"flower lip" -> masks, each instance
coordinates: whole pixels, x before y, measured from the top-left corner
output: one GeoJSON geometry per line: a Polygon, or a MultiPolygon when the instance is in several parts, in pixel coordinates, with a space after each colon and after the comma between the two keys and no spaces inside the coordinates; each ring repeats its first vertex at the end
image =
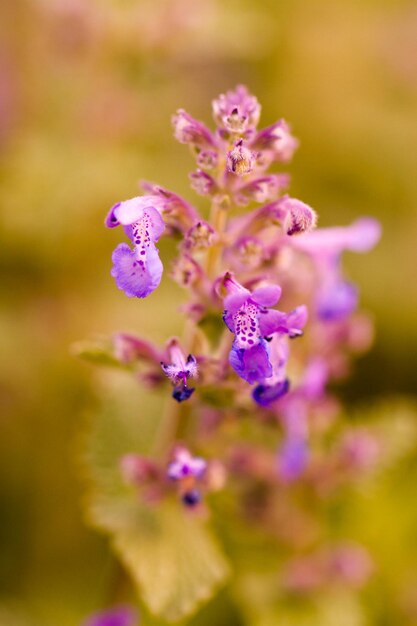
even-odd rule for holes
{"type": "Polygon", "coordinates": [[[273,385],[260,384],[256,386],[252,393],[253,398],[257,404],[263,407],[268,407],[272,403],[276,401],[288,393],[290,386],[289,380],[287,378],[283,380],[278,382],[273,385]]]}

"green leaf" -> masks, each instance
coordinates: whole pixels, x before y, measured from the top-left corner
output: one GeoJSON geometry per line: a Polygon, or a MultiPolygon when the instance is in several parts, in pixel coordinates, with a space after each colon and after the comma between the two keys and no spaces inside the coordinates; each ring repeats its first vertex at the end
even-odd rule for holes
{"type": "Polygon", "coordinates": [[[152,511],[143,512],[137,517],[136,522],[117,532],[114,538],[114,545],[122,560],[128,568],[137,584],[143,600],[151,612],[169,621],[175,621],[194,612],[199,604],[210,599],[216,590],[224,581],[228,573],[228,567],[214,540],[201,521],[181,509],[180,504],[176,502],[159,506],[152,511]]]}
{"type": "Polygon", "coordinates": [[[184,510],[180,502],[169,497],[161,503],[147,505],[142,501],[136,489],[124,484],[120,470],[120,460],[123,454],[132,452],[145,453],[150,449],[161,411],[160,400],[157,395],[143,393],[137,386],[127,385],[127,376],[120,377],[117,385],[113,374],[113,391],[109,391],[108,378],[104,385],[107,390],[104,410],[93,420],[87,443],[86,463],[91,487],[87,503],[87,516],[91,524],[109,534],[116,552],[132,576],[142,600],[153,614],[167,621],[177,621],[197,610],[200,604],[210,599],[227,578],[229,567],[205,521],[191,512],[184,510]]]}
{"type": "Polygon", "coordinates": [[[72,345],[71,350],[72,354],[84,360],[97,365],[113,367],[124,369],[129,369],[129,367],[120,362],[114,355],[112,346],[109,340],[104,339],[95,341],[89,340],[76,342],[72,345]]]}

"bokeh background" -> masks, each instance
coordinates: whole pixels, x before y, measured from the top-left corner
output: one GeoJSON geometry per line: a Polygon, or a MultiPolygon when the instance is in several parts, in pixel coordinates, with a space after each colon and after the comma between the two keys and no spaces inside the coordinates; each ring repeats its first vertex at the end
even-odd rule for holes
{"type": "MultiPolygon", "coordinates": [[[[136,195],[139,179],[152,179],[202,205],[188,188],[187,173],[192,167],[191,155],[171,137],[170,115],[180,106],[209,123],[211,98],[238,83],[246,83],[263,105],[262,122],[265,126],[284,116],[302,142],[290,170],[293,177],[292,193],[318,210],[321,225],[345,224],[365,213],[380,218],[385,232],[381,243],[370,255],[345,258],[349,274],[360,286],[363,304],[375,317],[377,339],[371,352],[357,363],[353,376],[341,391],[349,404],[393,394],[411,398],[416,394],[417,348],[417,245],[417,4],[408,0],[328,0],[279,2],[272,0],[6,0],[0,2],[0,364],[1,435],[0,440],[1,571],[0,626],[71,626],[99,605],[110,567],[106,540],[87,529],[82,518],[82,486],[74,459],[84,416],[96,402],[95,371],[72,356],[70,348],[75,341],[120,330],[136,331],[161,342],[182,323],[175,304],[184,296],[165,276],[159,293],[143,302],[127,300],[109,277],[111,252],[119,235],[103,228],[104,214],[115,201],[136,195]]],[[[391,525],[381,526],[376,550],[388,572],[393,554],[399,554],[417,536],[415,490],[416,456],[411,456],[397,473],[393,485],[398,497],[372,516],[372,524],[389,516],[391,525]]],[[[392,599],[393,613],[377,624],[412,624],[417,622],[417,599],[410,591],[417,582],[417,572],[399,556],[380,593],[392,599]]],[[[162,258],[173,254],[169,242],[162,242],[162,258]]]]}

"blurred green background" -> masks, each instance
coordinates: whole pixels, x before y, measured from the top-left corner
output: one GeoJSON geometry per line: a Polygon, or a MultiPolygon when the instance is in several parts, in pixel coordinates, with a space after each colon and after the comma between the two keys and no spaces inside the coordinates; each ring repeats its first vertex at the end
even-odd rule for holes
{"type": "MultiPolygon", "coordinates": [[[[100,593],[110,570],[105,541],[83,526],[81,485],[73,459],[84,415],[96,403],[95,371],[71,357],[70,347],[76,340],[121,330],[137,331],[161,342],[180,327],[181,314],[162,315],[184,297],[165,274],[160,291],[143,302],[129,300],[118,291],[109,275],[111,253],[121,234],[103,230],[104,215],[113,202],[136,195],[138,179],[147,178],[183,194],[201,206],[188,188],[187,175],[193,165],[190,154],[173,140],[169,117],[179,106],[209,123],[211,98],[238,83],[246,83],[261,101],[263,126],[285,116],[302,144],[290,169],[293,178],[291,193],[317,209],[321,225],[345,224],[365,213],[380,218],[384,229],[383,240],[372,254],[345,259],[349,274],[360,286],[363,304],[376,318],[376,342],[371,352],[359,361],[343,392],[350,403],[387,394],[415,395],[417,363],[417,278],[417,4],[406,0],[233,1],[199,0],[2,0],[0,7],[0,197],[2,206],[0,232],[0,393],[2,434],[0,439],[1,573],[0,623],[5,626],[71,626],[101,603],[100,593]]],[[[416,463],[397,476],[397,484],[410,484],[397,505],[413,510],[412,478],[416,463]]],[[[173,253],[169,242],[162,242],[162,258],[173,253]]]]}

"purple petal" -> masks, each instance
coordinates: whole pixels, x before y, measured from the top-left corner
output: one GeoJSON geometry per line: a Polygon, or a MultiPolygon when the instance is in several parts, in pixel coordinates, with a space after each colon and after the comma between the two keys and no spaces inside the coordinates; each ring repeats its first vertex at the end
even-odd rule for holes
{"type": "Polygon", "coordinates": [[[316,306],[318,316],[324,321],[332,321],[342,319],[350,315],[356,309],[358,301],[358,290],[354,285],[346,281],[340,280],[322,290],[318,295],[316,306]]]}
{"type": "Polygon", "coordinates": [[[229,355],[229,362],[239,376],[251,384],[258,381],[268,378],[272,375],[272,367],[269,359],[267,346],[262,339],[259,344],[247,350],[237,348],[234,343],[229,355]]]}
{"type": "Polygon", "coordinates": [[[287,378],[273,385],[260,384],[253,390],[252,395],[253,399],[262,407],[268,407],[271,403],[276,401],[287,393],[289,389],[289,382],[287,378]]]}
{"type": "Polygon", "coordinates": [[[125,292],[128,297],[137,297],[142,298],[147,296],[157,288],[160,282],[162,274],[163,266],[159,258],[158,251],[154,245],[150,244],[142,257],[138,259],[136,253],[131,250],[127,244],[123,243],[117,246],[113,253],[112,258],[114,265],[111,271],[111,275],[115,278],[118,288],[125,292]]]}
{"type": "Polygon", "coordinates": [[[381,236],[382,231],[380,222],[375,219],[367,217],[357,219],[351,226],[351,239],[349,249],[358,252],[366,252],[372,249],[378,242],[381,236]]]}
{"type": "Polygon", "coordinates": [[[281,288],[277,285],[267,285],[269,286],[260,287],[254,290],[251,297],[252,301],[261,306],[268,307],[274,306],[278,301],[281,295],[281,288]]]}
{"type": "MultiPolygon", "coordinates": [[[[248,299],[250,295],[250,291],[246,290],[244,292],[236,293],[227,296],[224,300],[224,305],[226,312],[227,318],[232,318],[248,299]]],[[[226,323],[230,329],[230,325],[227,321],[226,323]]]]}
{"type": "Polygon", "coordinates": [[[300,305],[293,310],[288,313],[287,318],[287,326],[290,337],[293,337],[299,335],[306,324],[308,319],[308,308],[304,305],[300,305]]]}
{"type": "Polygon", "coordinates": [[[120,224],[127,226],[139,221],[142,217],[145,210],[152,215],[155,211],[159,216],[159,211],[163,210],[165,203],[163,199],[155,195],[149,195],[147,196],[138,196],[122,202],[115,206],[114,210],[114,214],[120,224]]]}
{"type": "Polygon", "coordinates": [[[295,481],[304,471],[308,460],[308,450],[305,440],[298,438],[291,438],[285,441],[279,452],[278,459],[278,471],[281,478],[287,482],[295,481]]]}
{"type": "Polygon", "coordinates": [[[119,225],[120,223],[115,214],[115,210],[119,207],[121,203],[119,202],[114,205],[110,210],[105,219],[105,226],[109,228],[113,228],[119,225]]]}
{"type": "Polygon", "coordinates": [[[137,622],[137,614],[130,606],[118,606],[107,610],[98,612],[94,614],[83,623],[83,626],[134,626],[137,622]]]}
{"type": "Polygon", "coordinates": [[[379,222],[372,218],[365,217],[353,222],[350,226],[342,227],[321,228],[309,233],[304,233],[292,241],[294,246],[311,254],[319,256],[327,256],[338,255],[344,250],[349,250],[359,252],[365,252],[371,249],[379,240],[381,233],[381,227],[379,222]]]}
{"type": "Polygon", "coordinates": [[[262,336],[267,337],[277,332],[288,334],[292,337],[294,337],[301,334],[301,330],[306,324],[308,316],[307,307],[303,304],[287,314],[276,310],[269,310],[265,312],[261,312],[259,318],[260,331],[262,336]]]}

